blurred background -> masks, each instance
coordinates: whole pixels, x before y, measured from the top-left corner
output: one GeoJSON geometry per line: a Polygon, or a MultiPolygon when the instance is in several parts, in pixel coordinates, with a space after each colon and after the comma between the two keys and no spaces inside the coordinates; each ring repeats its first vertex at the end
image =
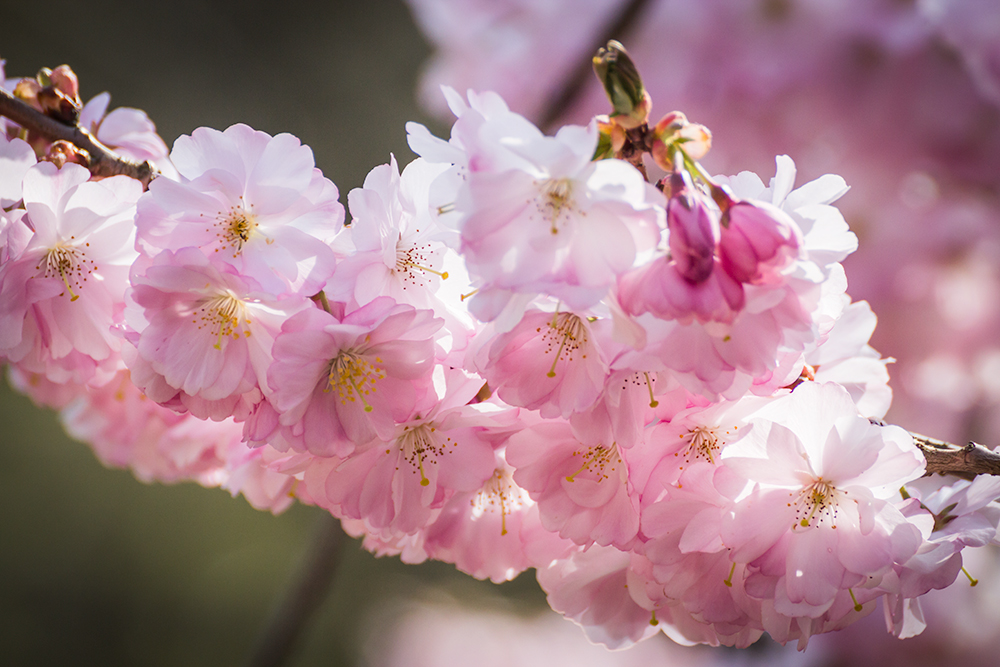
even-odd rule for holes
{"type": "MultiPolygon", "coordinates": [[[[406,145],[404,122],[417,119],[447,137],[448,120],[437,91],[440,84],[498,90],[513,108],[537,120],[552,114],[578,123],[607,110],[600,89],[586,72],[591,54],[616,22],[654,97],[654,119],[677,107],[714,130],[715,147],[704,162],[715,174],[754,170],[766,181],[773,175],[775,154],[789,153],[799,165],[799,185],[828,172],[841,173],[853,188],[839,203],[862,246],[845,264],[853,297],[869,300],[881,320],[872,345],[899,361],[890,368],[897,397],[888,420],[930,435],[956,441],[1000,442],[1000,61],[1000,5],[994,0],[438,0],[295,3],[177,0],[161,3],[0,0],[5,31],[0,47],[8,78],[67,63],[79,74],[83,100],[108,90],[115,105],[145,109],[168,145],[201,125],[222,129],[239,121],[270,133],[290,132],[312,147],[319,167],[345,194],[393,152],[402,164],[414,157],[406,145]],[[553,102],[582,67],[585,85],[560,106],[553,102]]],[[[0,651],[0,663],[15,665],[239,665],[308,541],[318,511],[299,505],[276,517],[197,484],[146,485],[126,471],[105,469],[85,446],[66,437],[54,417],[4,385],[0,390],[0,651]]],[[[805,655],[765,644],[745,652],[677,648],[662,637],[619,655],[587,645],[578,629],[550,613],[530,573],[500,587],[476,581],[445,565],[404,566],[395,559],[376,559],[350,541],[330,595],[290,665],[412,665],[853,664],[993,664],[1000,641],[1000,569],[990,553],[970,557],[978,589],[960,583],[926,601],[931,628],[920,638],[900,642],[888,636],[876,615],[838,635],[817,638],[805,655]]]]}

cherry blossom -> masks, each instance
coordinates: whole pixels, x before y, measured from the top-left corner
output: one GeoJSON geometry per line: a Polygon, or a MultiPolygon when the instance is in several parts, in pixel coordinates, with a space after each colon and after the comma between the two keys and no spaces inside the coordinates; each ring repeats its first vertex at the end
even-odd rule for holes
{"type": "Polygon", "coordinates": [[[309,301],[301,297],[290,297],[279,300],[263,292],[251,279],[238,275],[232,266],[214,264],[196,248],[187,247],[176,252],[164,251],[151,260],[136,263],[133,269],[129,329],[126,336],[137,352],[128,360],[134,382],[153,400],[190,411],[201,418],[220,420],[241,405],[240,414],[259,400],[262,392],[267,392],[266,377],[271,360],[271,347],[284,322],[293,314],[309,307],[309,301]]]}
{"type": "Polygon", "coordinates": [[[199,247],[216,261],[232,266],[276,296],[293,291],[311,295],[319,291],[335,268],[334,252],[325,242],[339,232],[345,218],[336,187],[315,169],[312,151],[289,134],[274,136],[237,124],[222,132],[203,127],[177,140],[169,158],[182,177],[178,182],[165,177],[154,180],[138,208],[136,220],[139,247],[152,255],[157,250],[177,250],[190,246],[199,247]]]}
{"type": "Polygon", "coordinates": [[[417,382],[429,382],[434,360],[434,335],[443,323],[428,310],[419,310],[386,297],[379,297],[360,308],[346,313],[341,305],[336,314],[316,308],[307,308],[283,324],[274,348],[274,362],[267,374],[273,396],[269,401],[278,413],[282,445],[324,456],[346,456],[358,445],[366,444],[376,438],[392,438],[398,421],[405,421],[412,414],[418,395],[417,382]]]}
{"type": "Polygon", "coordinates": [[[844,390],[832,384],[804,383],[789,395],[759,410],[748,437],[727,448],[723,464],[755,484],[744,497],[736,497],[732,513],[723,523],[721,535],[735,563],[749,563],[759,570],[758,579],[769,580],[777,611],[787,616],[817,617],[828,611],[839,593],[886,573],[896,563],[913,555],[920,544],[919,531],[907,523],[889,501],[899,487],[923,474],[923,461],[911,438],[898,427],[877,427],[861,416],[844,390]]]}
{"type": "Polygon", "coordinates": [[[507,445],[506,458],[515,467],[514,480],[537,502],[543,526],[585,547],[595,543],[605,546],[612,545],[623,550],[631,547],[639,530],[638,493],[629,483],[628,469],[616,442],[581,442],[566,422],[544,422],[514,434],[507,445]]]}
{"type": "Polygon", "coordinates": [[[461,240],[461,250],[472,276],[483,281],[468,307],[483,321],[496,319],[511,292],[550,295],[577,309],[592,307],[604,296],[615,277],[631,267],[637,253],[654,245],[658,235],[657,193],[632,166],[618,160],[591,161],[597,141],[596,127],[563,127],[555,137],[547,137],[523,118],[506,112],[483,118],[473,109],[465,109],[455,126],[455,138],[466,155],[467,171],[454,203],[461,240]]]}
{"type": "Polygon", "coordinates": [[[111,327],[121,323],[129,266],[134,258],[132,220],[142,185],[124,176],[93,182],[87,169],[70,163],[60,169],[50,162],[31,167],[24,175],[23,199],[26,210],[4,225],[8,253],[15,252],[0,267],[0,311],[3,323],[0,327],[0,353],[8,360],[22,365],[25,370],[43,374],[55,382],[103,383],[120,368],[120,339],[112,335],[111,327]]]}

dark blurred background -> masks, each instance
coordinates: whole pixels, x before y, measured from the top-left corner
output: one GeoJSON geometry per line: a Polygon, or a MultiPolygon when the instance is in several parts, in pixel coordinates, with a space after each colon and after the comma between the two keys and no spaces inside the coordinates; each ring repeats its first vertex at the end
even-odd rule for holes
{"type": "MultiPolygon", "coordinates": [[[[243,499],[190,483],[171,486],[141,484],[127,471],[104,469],[86,446],[65,436],[51,411],[38,409],[3,383],[0,396],[0,665],[237,665],[243,661],[274,600],[305,547],[318,510],[298,505],[279,517],[252,509],[243,499]]],[[[419,67],[430,51],[401,1],[303,3],[250,0],[149,2],[48,0],[44,3],[0,0],[3,29],[0,48],[8,77],[34,74],[40,68],[69,64],[78,74],[84,101],[105,90],[112,94],[112,106],[133,106],[147,111],[167,144],[202,125],[222,129],[239,121],[270,133],[291,132],[313,148],[317,165],[339,186],[344,204],[348,190],[361,185],[368,171],[395,153],[403,164],[413,157],[406,144],[404,122],[417,119],[444,133],[416,105],[414,93],[419,67]]],[[[458,574],[448,565],[404,566],[396,559],[376,559],[350,541],[332,592],[290,665],[371,665],[363,649],[409,599],[453,597],[528,612],[539,610],[545,601],[530,575],[498,588],[458,574]]]]}

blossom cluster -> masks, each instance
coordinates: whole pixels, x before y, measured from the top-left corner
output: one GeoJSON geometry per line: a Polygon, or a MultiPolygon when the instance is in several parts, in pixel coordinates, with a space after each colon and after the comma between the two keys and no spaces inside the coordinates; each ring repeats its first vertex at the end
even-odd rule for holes
{"type": "MultiPolygon", "coordinates": [[[[592,47],[593,40],[628,15],[628,48],[636,60],[659,74],[644,81],[654,100],[666,100],[711,127],[724,149],[710,156],[716,173],[767,170],[776,146],[794,156],[802,174],[839,173],[852,185],[851,195],[837,204],[862,240],[859,250],[846,261],[853,296],[866,299],[880,316],[874,346],[895,358],[893,416],[910,428],[957,442],[985,439],[1000,428],[1000,347],[996,337],[1000,316],[1000,124],[1000,3],[984,0],[794,0],[747,2],[724,0],[651,0],[637,8],[627,0],[557,0],[541,3],[522,0],[407,0],[418,25],[435,50],[424,68],[419,92],[424,106],[443,118],[450,116],[438,92],[440,85],[498,91],[514,110],[539,120],[592,47]]],[[[559,118],[579,123],[604,110],[608,101],[594,82],[582,88],[559,118]]]]}
{"type": "MultiPolygon", "coordinates": [[[[1000,484],[991,477],[942,487],[924,478],[924,459],[906,430],[879,423],[890,403],[886,361],[867,344],[876,320],[866,302],[851,303],[841,262],[857,245],[834,202],[848,190],[843,178],[829,174],[795,189],[795,163],[781,155],[768,185],[753,173],[711,177],[694,159],[702,132],[672,113],[678,131],[656,162],[668,171],[654,186],[635,165],[599,151],[615,121],[606,117],[547,136],[495,94],[444,90],[456,120],[447,140],[414,123],[406,128],[416,158],[401,170],[394,157],[348,195],[349,225],[336,187],[316,168],[311,150],[289,134],[273,136],[239,124],[222,131],[201,128],[148,158],[166,166],[147,189],[122,175],[95,181],[84,166],[58,159],[11,122],[0,139],[0,352],[12,382],[38,402],[58,409],[67,428],[109,464],[130,467],[142,479],[220,485],[273,512],[297,500],[329,510],[375,554],[445,561],[476,577],[501,582],[533,567],[552,607],[581,625],[593,641],[619,649],[662,631],[679,642],[748,646],[766,632],[783,644],[844,627],[882,604],[890,631],[906,637],[923,629],[919,597],[956,580],[964,548],[996,541],[1000,484]]],[[[118,145],[159,145],[151,122],[118,145]]]]}

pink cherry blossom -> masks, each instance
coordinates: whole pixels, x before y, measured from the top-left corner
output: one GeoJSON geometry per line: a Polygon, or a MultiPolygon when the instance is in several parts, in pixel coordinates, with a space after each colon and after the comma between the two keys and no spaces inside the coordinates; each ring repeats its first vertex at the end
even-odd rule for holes
{"type": "Polygon", "coordinates": [[[888,501],[899,487],[923,474],[923,459],[909,435],[897,427],[877,427],[861,416],[845,391],[836,385],[805,382],[790,394],[759,410],[748,437],[727,448],[723,464],[754,483],[747,495],[737,498],[731,514],[723,522],[721,535],[735,563],[748,563],[759,571],[748,578],[748,588],[759,579],[768,580],[768,596],[774,595],[776,611],[787,616],[818,617],[827,612],[843,590],[858,586],[889,571],[894,563],[910,557],[920,545],[919,531],[908,523],[888,501]]]}
{"type": "Polygon", "coordinates": [[[611,545],[624,550],[631,547],[639,528],[639,511],[638,493],[629,482],[628,470],[623,458],[626,454],[613,442],[580,442],[567,423],[552,421],[534,425],[513,435],[507,445],[506,458],[515,468],[514,479],[537,502],[543,526],[585,547],[595,543],[605,546],[611,545]]]}
{"type": "Polygon", "coordinates": [[[108,114],[107,109],[110,102],[110,93],[103,92],[90,99],[81,109],[79,121],[80,126],[85,128],[103,144],[114,150],[120,155],[138,162],[149,161],[166,177],[177,179],[176,170],[168,158],[168,149],[162,138],[157,134],[155,125],[142,110],[125,107],[117,107],[108,114]]]}
{"type": "Polygon", "coordinates": [[[427,201],[430,184],[447,166],[418,159],[407,166],[401,176],[394,157],[390,164],[377,167],[368,174],[363,188],[353,190],[348,194],[353,223],[339,235],[350,239],[349,252],[340,260],[336,273],[327,290],[329,297],[364,305],[378,296],[390,296],[399,302],[427,308],[432,306],[432,298],[442,279],[448,276],[442,265],[447,247],[441,238],[448,231],[436,224],[427,201]]]}
{"type": "Polygon", "coordinates": [[[151,260],[138,261],[133,271],[128,339],[135,348],[135,356],[128,359],[133,381],[151,398],[159,403],[177,406],[176,401],[201,418],[220,420],[233,412],[238,403],[248,407],[260,400],[261,392],[267,393],[266,376],[271,360],[271,347],[283,323],[293,314],[311,306],[304,297],[290,297],[279,300],[264,292],[248,278],[239,275],[227,264],[216,265],[196,248],[187,247],[176,252],[164,251],[151,260]]]}
{"type": "Polygon", "coordinates": [[[441,509],[434,522],[426,531],[425,549],[432,558],[455,564],[458,569],[480,579],[488,578],[495,583],[510,580],[529,567],[543,567],[556,558],[563,556],[572,548],[572,544],[545,530],[541,524],[536,506],[526,491],[520,488],[512,478],[513,471],[503,458],[502,452],[497,452],[493,472],[483,485],[472,492],[455,494],[441,509]]]}
{"type": "Polygon", "coordinates": [[[482,374],[502,399],[512,405],[539,411],[542,417],[568,416],[591,406],[600,397],[608,370],[607,362],[596,339],[602,329],[607,330],[607,320],[591,322],[585,317],[569,312],[550,312],[531,310],[526,313],[519,324],[512,330],[495,338],[489,348],[481,369],[482,374]]]}
{"type": "Polygon", "coordinates": [[[398,421],[405,421],[411,415],[417,399],[417,382],[429,382],[434,357],[434,335],[443,323],[432,312],[397,303],[389,297],[378,297],[361,308],[345,313],[341,304],[334,315],[317,308],[308,308],[285,323],[274,347],[274,362],[267,374],[272,394],[270,401],[279,416],[282,445],[324,456],[346,456],[358,445],[365,444],[377,437],[392,438],[398,421]]]}
{"type": "Polygon", "coordinates": [[[338,199],[338,189],[315,169],[312,151],[288,133],[274,136],[236,124],[223,132],[203,127],[177,140],[170,157],[181,177],[178,182],[167,178],[154,180],[138,208],[136,220],[139,247],[151,255],[162,249],[177,250],[190,246],[199,247],[215,261],[232,266],[276,296],[295,290],[310,296],[318,292],[335,268],[335,255],[326,242],[338,232],[344,223],[344,210],[338,199]]]}
{"type": "Polygon", "coordinates": [[[538,582],[546,594],[550,606],[582,627],[590,640],[612,649],[626,648],[659,632],[654,615],[631,598],[628,582],[630,555],[612,547],[594,546],[585,551],[576,551],[567,557],[557,560],[545,568],[539,568],[537,574],[538,582]]]}
{"type": "Polygon", "coordinates": [[[455,370],[447,374],[447,384],[441,397],[434,391],[426,392],[407,417],[396,424],[394,433],[388,438],[371,442],[347,456],[326,477],[323,488],[311,491],[312,497],[322,506],[329,506],[339,515],[362,520],[375,531],[409,534],[426,527],[431,522],[433,509],[441,507],[448,498],[456,493],[477,491],[494,473],[495,459],[493,445],[496,435],[511,427],[515,415],[511,410],[501,414],[491,403],[468,404],[484,384],[481,379],[455,370]]]}
{"type": "Polygon", "coordinates": [[[134,259],[132,218],[142,185],[124,176],[93,182],[87,169],[71,163],[60,169],[50,162],[31,167],[24,176],[23,198],[27,212],[3,224],[8,256],[0,269],[0,353],[9,360],[19,363],[25,371],[41,373],[56,382],[103,383],[120,368],[120,339],[112,335],[111,326],[121,323],[129,265],[134,259]],[[25,226],[34,232],[28,238],[25,226]]]}
{"type": "Polygon", "coordinates": [[[519,115],[500,113],[488,118],[467,107],[456,123],[453,137],[466,155],[467,173],[454,202],[462,249],[471,277],[483,280],[469,307],[475,315],[487,321],[497,318],[510,293],[549,294],[576,309],[592,307],[604,296],[615,277],[631,267],[637,252],[651,247],[658,237],[657,222],[663,211],[654,206],[660,196],[630,164],[617,160],[591,161],[597,141],[596,129],[566,126],[554,137],[547,137],[519,115]]]}

